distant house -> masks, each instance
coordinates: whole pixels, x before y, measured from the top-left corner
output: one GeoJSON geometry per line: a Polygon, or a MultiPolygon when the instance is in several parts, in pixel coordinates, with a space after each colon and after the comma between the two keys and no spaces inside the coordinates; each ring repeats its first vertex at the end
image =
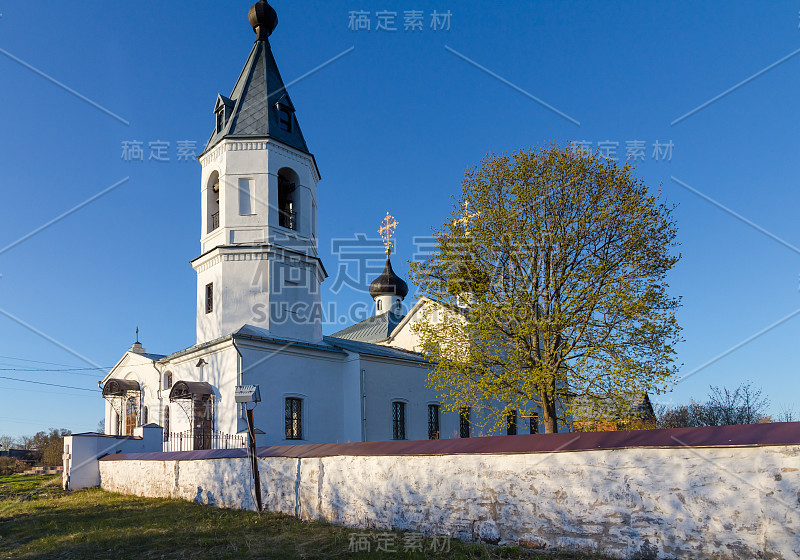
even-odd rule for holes
{"type": "Polygon", "coordinates": [[[572,406],[573,424],[573,431],[579,432],[637,430],[656,429],[656,416],[647,392],[639,392],[624,396],[621,405],[618,400],[600,396],[595,398],[581,397],[575,399],[572,406]],[[609,410],[610,407],[614,408],[619,407],[612,415],[609,410]],[[618,420],[608,420],[609,416],[616,416],[618,420]]]}
{"type": "Polygon", "coordinates": [[[41,461],[42,457],[41,451],[20,449],[10,449],[8,450],[0,450],[0,457],[9,457],[19,461],[32,464],[41,461]]]}

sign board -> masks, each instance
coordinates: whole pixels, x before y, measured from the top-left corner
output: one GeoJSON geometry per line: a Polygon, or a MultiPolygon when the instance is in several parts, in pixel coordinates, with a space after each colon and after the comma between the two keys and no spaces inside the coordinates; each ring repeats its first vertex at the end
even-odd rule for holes
{"type": "Polygon", "coordinates": [[[261,402],[260,393],[258,385],[244,385],[240,386],[236,386],[235,391],[235,403],[261,402]]]}

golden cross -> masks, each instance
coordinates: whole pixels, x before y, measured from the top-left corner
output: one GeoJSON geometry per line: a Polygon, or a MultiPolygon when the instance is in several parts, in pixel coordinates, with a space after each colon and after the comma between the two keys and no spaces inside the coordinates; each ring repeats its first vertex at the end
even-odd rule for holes
{"type": "Polygon", "coordinates": [[[468,223],[474,218],[481,215],[481,212],[477,212],[470,214],[468,211],[469,201],[464,201],[463,206],[463,212],[464,216],[454,222],[464,224],[466,233],[468,236],[470,232],[468,227],[468,223]]]}
{"type": "Polygon", "coordinates": [[[383,241],[384,247],[385,245],[387,255],[390,253],[393,245],[391,239],[398,224],[395,218],[393,217],[387,212],[387,213],[378,231],[383,241]]]}

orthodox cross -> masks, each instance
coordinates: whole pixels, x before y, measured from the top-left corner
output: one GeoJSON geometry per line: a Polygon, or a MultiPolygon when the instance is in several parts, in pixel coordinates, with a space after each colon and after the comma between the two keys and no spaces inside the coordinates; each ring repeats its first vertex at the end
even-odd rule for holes
{"type": "Polygon", "coordinates": [[[137,325],[136,330],[136,343],[139,343],[139,329],[137,325]]]}
{"type": "Polygon", "coordinates": [[[386,254],[389,255],[393,246],[392,237],[398,224],[395,218],[393,217],[387,212],[378,231],[383,241],[386,250],[386,254]]]}
{"type": "Polygon", "coordinates": [[[470,232],[468,225],[471,220],[481,214],[480,212],[470,213],[468,212],[469,201],[464,201],[463,205],[463,217],[455,221],[454,223],[462,223],[465,227],[465,232],[468,236],[470,232]]]}

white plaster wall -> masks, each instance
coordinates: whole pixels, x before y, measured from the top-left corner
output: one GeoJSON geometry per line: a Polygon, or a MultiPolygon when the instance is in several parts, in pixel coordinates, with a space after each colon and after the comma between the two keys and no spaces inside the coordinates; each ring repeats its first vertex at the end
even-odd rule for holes
{"type": "Polygon", "coordinates": [[[205,217],[209,177],[216,171],[220,177],[220,226],[216,231],[201,234],[201,252],[204,256],[192,262],[198,274],[197,291],[197,344],[232,333],[246,323],[272,330],[273,336],[313,341],[322,340],[321,321],[307,318],[320,306],[319,284],[324,274],[316,262],[317,248],[313,233],[316,229],[312,209],[316,204],[316,185],[319,179],[311,156],[269,140],[245,141],[227,139],[201,159],[203,170],[201,176],[201,216],[205,217]],[[278,226],[278,172],[283,168],[290,168],[298,177],[295,199],[298,222],[296,231],[278,226]],[[273,285],[273,279],[284,276],[276,274],[277,268],[286,265],[276,263],[282,250],[300,254],[290,266],[296,269],[301,288],[292,293],[273,285]],[[239,215],[239,179],[253,179],[252,214],[239,215]],[[302,302],[303,316],[297,320],[278,322],[276,314],[269,311],[302,302]],[[205,314],[205,285],[214,282],[214,312],[205,314]],[[228,246],[214,251],[220,245],[228,246]]]}
{"type": "Polygon", "coordinates": [[[361,366],[365,371],[366,441],[384,441],[392,439],[392,402],[401,401],[406,403],[406,439],[411,440],[428,439],[428,404],[440,404],[440,438],[458,438],[459,419],[457,414],[445,412],[435,392],[427,388],[426,384],[429,367],[424,364],[414,365],[404,362],[372,358],[362,355],[361,366]]]}
{"type": "Polygon", "coordinates": [[[104,455],[123,452],[130,453],[156,452],[161,450],[162,431],[159,426],[150,425],[136,428],[134,437],[117,437],[94,434],[76,434],[65,437],[62,457],[64,467],[62,477],[62,486],[73,490],[100,485],[100,474],[98,462],[98,458],[104,455]]]}
{"type": "Polygon", "coordinates": [[[360,442],[365,440],[362,431],[362,413],[361,361],[359,354],[349,354],[342,366],[341,380],[342,386],[342,402],[343,442],[360,442]]]}
{"type": "MultiPolygon", "coordinates": [[[[229,340],[210,347],[198,350],[173,359],[161,368],[165,371],[171,371],[173,384],[179,381],[193,381],[208,382],[214,390],[213,401],[213,429],[229,434],[236,434],[241,428],[237,422],[234,398],[235,387],[237,382],[238,354],[229,340]],[[196,367],[201,357],[207,363],[201,367],[196,367]]],[[[191,428],[189,417],[179,402],[170,403],[169,398],[170,389],[165,389],[160,392],[160,404],[162,411],[159,423],[163,423],[163,408],[170,407],[170,432],[182,432],[191,428]]]]}
{"type": "MultiPolygon", "coordinates": [[[[627,449],[535,454],[374,457],[345,456],[303,459],[259,458],[265,508],[309,520],[321,520],[358,528],[403,529],[456,536],[463,539],[544,548],[575,548],[596,550],[619,557],[744,559],[800,557],[800,445],[736,448],[627,449]]],[[[100,461],[103,489],[145,496],[182,498],[220,506],[253,509],[246,458],[196,461],[100,461]]]]}
{"type": "MultiPolygon", "coordinates": [[[[264,434],[257,437],[257,445],[276,445],[345,442],[352,438],[344,436],[343,385],[341,377],[345,355],[339,352],[323,351],[294,346],[282,347],[278,344],[250,344],[242,339],[236,343],[242,353],[242,384],[259,384],[262,401],[254,409],[254,423],[264,434]],[[285,401],[287,397],[301,398],[303,402],[302,409],[302,440],[287,440],[285,436],[285,401]]],[[[246,423],[240,419],[241,429],[245,429],[246,423]]]]}

